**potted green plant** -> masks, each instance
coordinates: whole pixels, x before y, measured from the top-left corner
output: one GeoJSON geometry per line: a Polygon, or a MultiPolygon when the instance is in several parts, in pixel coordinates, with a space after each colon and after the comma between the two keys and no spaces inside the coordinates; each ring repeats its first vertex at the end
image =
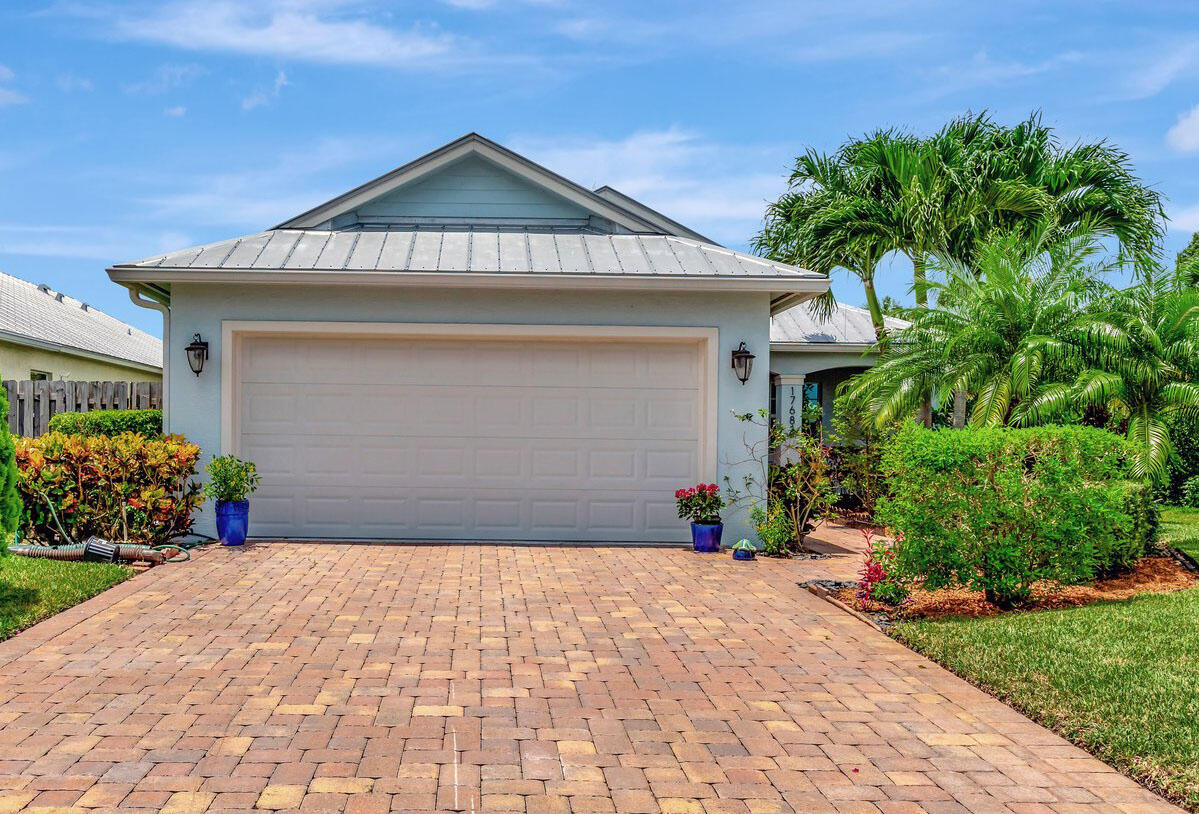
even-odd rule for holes
{"type": "Polygon", "coordinates": [[[719,551],[723,527],[720,514],[725,505],[718,486],[714,483],[708,484],[701,483],[696,486],[677,490],[675,494],[678,516],[682,518],[690,518],[694,551],[701,553],[714,553],[719,551]]]}
{"type": "Polygon", "coordinates": [[[216,521],[219,539],[222,545],[232,546],[244,544],[248,533],[249,497],[259,486],[261,477],[257,474],[255,464],[232,455],[214,457],[206,467],[210,479],[204,486],[204,494],[215,501],[216,521]]]}
{"type": "Polygon", "coordinates": [[[749,560],[754,560],[756,557],[756,547],[747,539],[743,538],[736,543],[731,547],[732,555],[733,559],[742,561],[749,560]]]}

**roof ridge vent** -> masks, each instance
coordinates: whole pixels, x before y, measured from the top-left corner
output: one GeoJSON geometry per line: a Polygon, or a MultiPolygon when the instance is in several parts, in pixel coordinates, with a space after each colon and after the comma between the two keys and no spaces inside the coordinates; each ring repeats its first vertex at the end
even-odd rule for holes
{"type": "Polygon", "coordinates": [[[40,283],[37,287],[39,291],[48,294],[50,293],[50,288],[47,283],[40,283]]]}
{"type": "Polygon", "coordinates": [[[82,302],[81,300],[80,305],[80,309],[84,311],[89,311],[90,307],[88,303],[86,302],[82,302]]]}
{"type": "Polygon", "coordinates": [[[62,292],[58,292],[54,295],[57,302],[63,302],[64,298],[64,294],[62,292]]]}

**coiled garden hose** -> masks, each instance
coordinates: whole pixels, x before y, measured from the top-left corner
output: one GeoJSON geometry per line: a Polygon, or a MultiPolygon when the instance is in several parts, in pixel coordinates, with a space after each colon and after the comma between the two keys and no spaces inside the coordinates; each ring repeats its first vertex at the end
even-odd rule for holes
{"type": "MultiPolygon", "coordinates": [[[[116,544],[114,560],[141,561],[156,565],[166,562],[181,562],[191,558],[187,550],[173,545],[155,546],[116,544]],[[168,557],[166,553],[167,548],[181,553],[168,557]]],[[[10,545],[9,549],[11,553],[29,557],[65,561],[77,561],[84,560],[87,547],[87,543],[65,545],[56,547],[23,545],[10,545]]]]}

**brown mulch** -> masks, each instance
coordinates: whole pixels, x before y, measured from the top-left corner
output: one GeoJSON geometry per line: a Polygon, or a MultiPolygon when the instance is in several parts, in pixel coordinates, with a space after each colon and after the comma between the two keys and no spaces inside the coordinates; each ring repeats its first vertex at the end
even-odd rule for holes
{"type": "MultiPolygon", "coordinates": [[[[1199,578],[1171,557],[1145,557],[1129,572],[1087,585],[1064,586],[1053,583],[1036,583],[1033,589],[1034,599],[1018,610],[1038,610],[1075,607],[1101,601],[1119,600],[1146,593],[1168,593],[1194,587],[1199,578]]],[[[863,610],[905,618],[980,617],[1005,612],[986,600],[981,593],[960,589],[940,589],[935,591],[913,590],[911,601],[898,613],[895,608],[875,602],[868,602],[863,610]]],[[[844,589],[834,594],[838,599],[851,607],[860,608],[854,589],[844,589]]]]}

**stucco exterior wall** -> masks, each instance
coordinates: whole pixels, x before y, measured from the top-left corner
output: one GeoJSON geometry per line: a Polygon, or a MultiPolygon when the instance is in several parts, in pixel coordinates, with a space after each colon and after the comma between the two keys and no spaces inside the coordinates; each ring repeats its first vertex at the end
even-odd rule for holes
{"type": "Polygon", "coordinates": [[[140,369],[44,349],[25,346],[7,342],[0,342],[0,378],[21,380],[30,378],[31,369],[51,373],[53,380],[116,381],[157,381],[161,379],[161,374],[140,369]]]}
{"type": "Polygon", "coordinates": [[[818,371],[839,368],[859,368],[864,369],[872,366],[875,355],[864,355],[859,351],[832,351],[828,350],[810,351],[788,351],[776,351],[771,354],[770,366],[771,372],[782,375],[804,375],[818,371]]]}
{"type": "MultiPolygon", "coordinates": [[[[726,476],[739,485],[745,473],[745,444],[764,440],[764,431],[738,421],[732,415],[767,408],[769,392],[769,296],[765,294],[685,294],[471,290],[442,290],[418,288],[328,287],[175,284],[172,288],[170,336],[187,338],[198,332],[210,344],[210,358],[201,376],[192,375],[181,342],[174,341],[169,349],[171,370],[169,389],[171,432],[182,432],[203,448],[206,459],[221,450],[221,325],[225,320],[334,321],[356,322],[519,324],[715,327],[719,331],[717,367],[717,472],[722,487],[726,476]],[[728,364],[731,351],[742,341],[758,356],[749,382],[742,386],[728,364]]],[[[725,535],[729,542],[753,536],[744,511],[727,513],[725,535]]],[[[198,517],[197,532],[214,534],[210,510],[198,517]]]]}

